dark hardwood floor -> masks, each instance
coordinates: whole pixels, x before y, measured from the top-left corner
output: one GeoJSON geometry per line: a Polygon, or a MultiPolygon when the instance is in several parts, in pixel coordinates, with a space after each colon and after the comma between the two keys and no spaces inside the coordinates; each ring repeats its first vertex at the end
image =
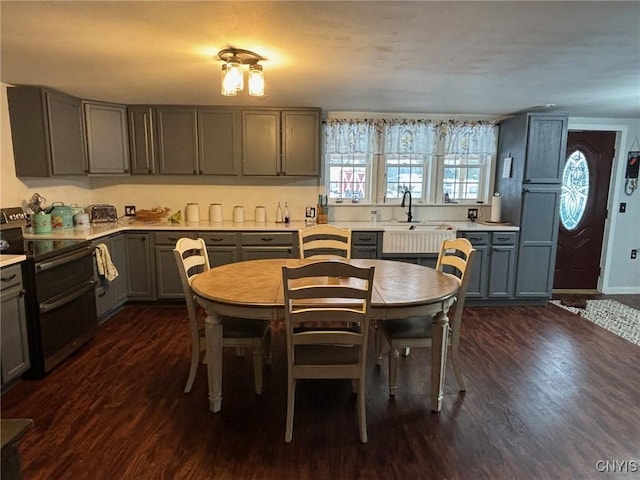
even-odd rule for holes
{"type": "Polygon", "coordinates": [[[544,479],[635,478],[640,467],[640,348],[554,305],[539,307],[467,307],[461,349],[468,391],[460,395],[449,363],[447,372],[444,407],[438,415],[429,408],[429,351],[417,350],[401,360],[397,398],[388,398],[386,361],[379,370],[370,355],[368,386],[368,444],[359,443],[355,400],[348,381],[299,381],[292,444],[284,444],[286,376],[282,332],[274,333],[273,365],[265,372],[264,394],[254,395],[250,358],[237,357],[230,349],[224,355],[224,396],[222,413],[212,414],[208,409],[205,367],[199,370],[192,393],[183,393],[189,365],[187,316],[183,306],[129,306],[99,328],[97,338],[41,381],[21,381],[2,396],[2,418],[31,417],[36,424],[19,443],[25,479],[400,479],[544,479]],[[624,472],[611,475],[612,467],[624,472]]]}

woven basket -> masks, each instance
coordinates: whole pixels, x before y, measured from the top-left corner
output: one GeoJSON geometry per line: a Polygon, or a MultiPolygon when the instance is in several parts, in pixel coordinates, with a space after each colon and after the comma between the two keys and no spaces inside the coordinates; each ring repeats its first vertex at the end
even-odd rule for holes
{"type": "Polygon", "coordinates": [[[135,215],[137,220],[145,222],[154,222],[158,221],[167,216],[170,210],[168,207],[163,207],[156,206],[151,209],[147,210],[137,210],[135,215]]]}

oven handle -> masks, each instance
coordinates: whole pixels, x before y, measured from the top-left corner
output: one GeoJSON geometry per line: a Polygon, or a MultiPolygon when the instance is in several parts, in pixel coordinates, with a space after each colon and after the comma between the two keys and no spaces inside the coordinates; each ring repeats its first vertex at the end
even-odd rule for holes
{"type": "Polygon", "coordinates": [[[95,286],[97,282],[96,280],[92,280],[89,282],[81,285],[70,293],[66,295],[62,298],[57,298],[53,300],[41,303],[40,303],[39,307],[41,313],[45,313],[49,312],[75,300],[88,292],[95,289],[95,286]]]}
{"type": "Polygon", "coordinates": [[[84,247],[78,252],[73,252],[73,253],[57,257],[53,260],[41,262],[36,264],[36,272],[40,272],[55,268],[65,264],[79,259],[89,255],[93,254],[94,248],[90,245],[85,247],[84,247]]]}

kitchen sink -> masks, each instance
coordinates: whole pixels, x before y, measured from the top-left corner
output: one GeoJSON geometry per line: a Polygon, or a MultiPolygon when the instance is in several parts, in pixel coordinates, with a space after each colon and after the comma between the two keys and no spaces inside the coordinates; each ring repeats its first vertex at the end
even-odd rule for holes
{"type": "Polygon", "coordinates": [[[438,230],[455,230],[455,228],[449,224],[441,222],[432,222],[410,223],[400,223],[396,222],[394,223],[390,222],[388,223],[379,223],[387,231],[407,231],[416,232],[438,230]]]}
{"type": "Polygon", "coordinates": [[[435,253],[439,252],[443,240],[453,239],[456,238],[457,232],[455,228],[447,223],[441,222],[399,223],[390,222],[386,223],[382,222],[381,225],[384,229],[383,236],[383,253],[407,253],[414,254],[435,253]]]}

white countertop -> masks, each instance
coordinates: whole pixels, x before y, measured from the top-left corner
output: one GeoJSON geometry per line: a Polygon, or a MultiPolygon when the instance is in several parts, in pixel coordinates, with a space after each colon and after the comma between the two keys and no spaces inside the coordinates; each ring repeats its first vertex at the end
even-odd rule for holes
{"type": "MultiPolygon", "coordinates": [[[[247,221],[240,223],[225,221],[218,223],[211,223],[207,220],[198,222],[184,222],[176,224],[163,221],[150,223],[121,221],[102,224],[93,224],[87,229],[75,229],[55,230],[50,233],[40,234],[33,234],[30,228],[25,230],[24,235],[26,239],[63,239],[94,240],[110,234],[126,231],[144,230],[149,231],[284,231],[296,231],[306,228],[305,222],[295,221],[287,225],[273,222],[259,223],[252,221],[247,221]]],[[[460,221],[427,222],[451,225],[454,230],[472,231],[518,231],[520,227],[503,225],[489,225],[477,222],[460,221]]],[[[357,231],[384,231],[386,227],[410,226],[403,222],[378,222],[374,224],[368,221],[340,221],[330,223],[336,226],[357,231]]]]}
{"type": "Polygon", "coordinates": [[[24,255],[19,255],[4,254],[0,255],[0,268],[9,266],[26,260],[26,256],[24,255]]]}

